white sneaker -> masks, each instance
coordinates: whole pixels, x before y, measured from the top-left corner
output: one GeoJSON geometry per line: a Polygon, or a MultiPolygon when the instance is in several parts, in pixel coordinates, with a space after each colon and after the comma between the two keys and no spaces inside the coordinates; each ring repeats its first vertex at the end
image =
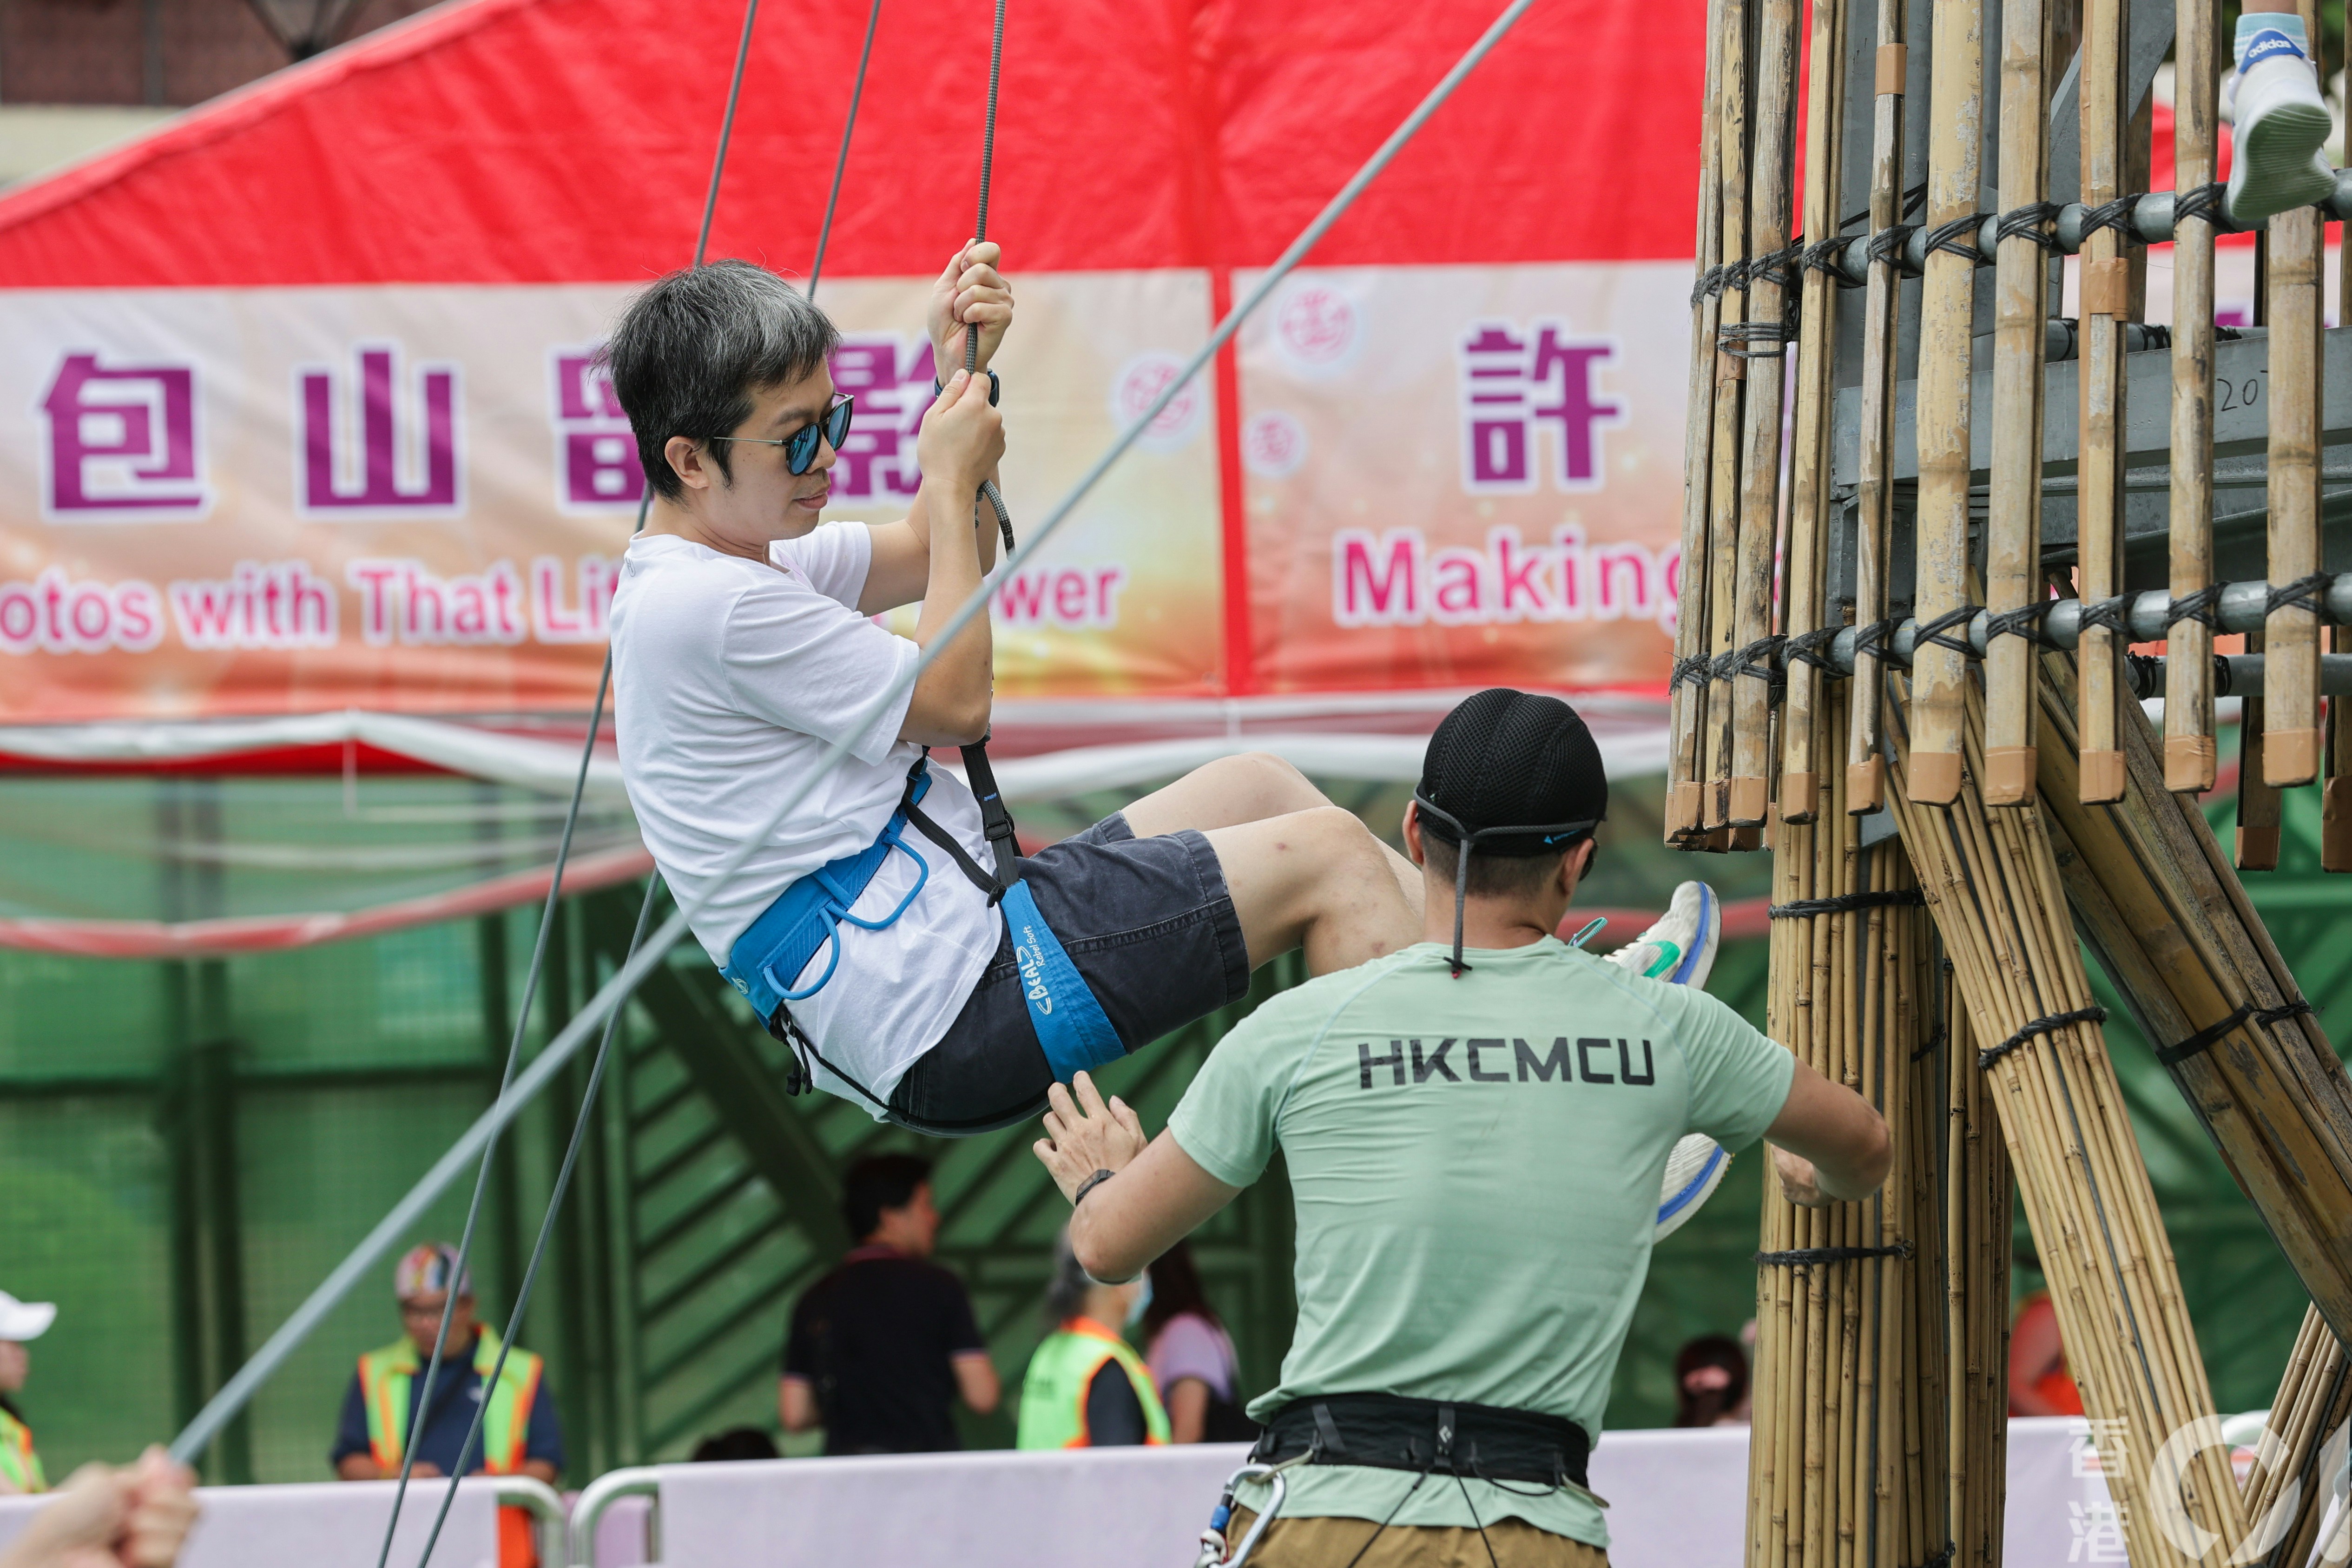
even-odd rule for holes
{"type": "MultiPolygon", "coordinates": [[[[1664,915],[1633,942],[1608,956],[1611,961],[1637,974],[1672,984],[1704,986],[1722,940],[1720,902],[1706,884],[1693,880],[1679,885],[1664,915]]],[[[1653,1239],[1663,1239],[1687,1221],[1720,1184],[1731,1157],[1705,1134],[1690,1134],[1678,1141],[1669,1155],[1653,1239]]]]}
{"type": "Polygon", "coordinates": [[[2322,202],[2335,191],[2335,174],[2323,150],[2333,127],[2310,60],[2285,33],[2264,28],[2249,42],[2237,75],[2233,97],[2232,167],[2227,188],[2227,211],[2232,223],[2243,228],[2258,226],[2277,213],[2322,202]]]}
{"type": "Polygon", "coordinates": [[[1664,1239],[1687,1221],[1718,1186],[1732,1159],[1715,1141],[1696,1132],[1679,1140],[1669,1154],[1653,1240],[1664,1239]]]}
{"type": "Polygon", "coordinates": [[[1687,881],[1677,887],[1666,913],[1632,942],[1608,955],[1608,960],[1633,973],[1649,978],[1703,988],[1716,957],[1721,936],[1720,902],[1704,882],[1687,881]]]}

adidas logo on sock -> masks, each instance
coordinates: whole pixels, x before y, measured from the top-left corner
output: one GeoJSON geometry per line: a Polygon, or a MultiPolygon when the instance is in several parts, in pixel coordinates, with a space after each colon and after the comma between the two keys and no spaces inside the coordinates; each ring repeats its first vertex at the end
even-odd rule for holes
{"type": "Polygon", "coordinates": [[[2303,49],[2284,33],[2273,29],[2265,29],[2256,34],[2247,46],[2239,68],[2242,73],[2264,61],[2284,54],[2300,59],[2305,58],[2303,49]]]}

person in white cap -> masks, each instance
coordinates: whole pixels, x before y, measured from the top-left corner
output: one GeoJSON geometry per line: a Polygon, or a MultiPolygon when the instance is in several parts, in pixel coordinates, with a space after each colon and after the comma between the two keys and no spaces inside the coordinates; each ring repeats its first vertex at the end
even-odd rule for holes
{"type": "Polygon", "coordinates": [[[36,1493],[48,1490],[29,1426],[15,1400],[28,1376],[29,1360],[26,1343],[41,1336],[54,1324],[57,1310],[53,1303],[23,1301],[5,1291],[0,1291],[0,1496],[36,1493]]]}

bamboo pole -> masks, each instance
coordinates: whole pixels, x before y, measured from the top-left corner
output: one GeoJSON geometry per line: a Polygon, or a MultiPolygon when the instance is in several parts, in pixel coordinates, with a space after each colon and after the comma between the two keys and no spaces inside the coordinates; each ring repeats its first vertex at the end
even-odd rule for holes
{"type": "MultiPolygon", "coordinates": [[[[1717,384],[1707,544],[1707,589],[1703,650],[1710,659],[1701,727],[1701,826],[1711,833],[1728,826],[1732,717],[1730,659],[1734,647],[1742,418],[1748,388],[1747,360],[1724,353],[1719,345],[1737,335],[1746,321],[1746,290],[1727,287],[1721,299],[1715,358],[1717,384]]],[[[1722,243],[1725,265],[1746,268],[1748,234],[1749,68],[1748,56],[1749,0],[1731,0],[1722,40],[1722,66],[1717,111],[1722,243]]]]}
{"type": "Polygon", "coordinates": [[[1698,278],[1694,290],[1689,384],[1685,412],[1685,477],[1674,672],[1669,690],[1670,778],[1664,818],[1664,837],[1670,846],[1697,829],[1701,814],[1697,739],[1705,687],[1689,675],[1706,642],[1706,558],[1705,546],[1712,470],[1711,447],[1717,388],[1715,343],[1720,306],[1719,268],[1721,262],[1719,107],[1722,42],[1734,0],[1709,0],[1696,253],[1698,278]]]}
{"type": "MultiPolygon", "coordinates": [[[[1986,525],[1988,610],[1995,616],[2017,612],[2046,596],[2039,564],[2048,268],[2037,221],[1999,238],[1996,261],[1996,316],[1991,421],[1990,505],[1986,525]]],[[[2042,201],[2048,177],[2049,111],[2044,61],[2050,57],[2051,9],[2042,0],[2005,0],[2001,12],[1999,191],[2002,211],[2014,215],[2042,201]]],[[[1983,784],[1988,805],[2017,805],[2032,800],[2035,770],[2032,647],[2022,637],[1990,638],[1985,653],[1988,776],[1983,784]]]]}
{"type": "MultiPolygon", "coordinates": [[[[2268,574],[2275,593],[2306,581],[2320,569],[2319,460],[2322,379],[2321,368],[2323,214],[2305,206],[2276,214],[2268,223],[2270,245],[2266,282],[2268,330],[2268,574]]],[[[2317,778],[2319,763],[2318,630],[2316,606],[2308,596],[2278,603],[2265,620],[2265,668],[2261,738],[2263,781],[2273,788],[2298,786],[2317,778]]],[[[2321,38],[2315,0],[2303,0],[2300,7],[2309,38],[2321,38]]]]}
{"type": "MultiPolygon", "coordinates": [[[[1826,542],[1832,517],[1830,442],[1838,285],[1827,268],[1809,266],[1803,272],[1791,467],[1791,497],[1784,629],[1791,642],[1829,624],[1825,600],[1826,542]]],[[[1813,0],[1807,92],[1803,232],[1818,244],[1833,242],[1839,227],[1840,151],[1843,126],[1845,0],[1813,0]]],[[[1814,821],[1819,781],[1815,738],[1823,668],[1802,658],[1790,658],[1781,721],[1781,769],[1778,815],[1782,824],[1800,825],[1814,821]]]]}
{"type": "MultiPolygon", "coordinates": [[[[1896,311],[1902,285],[1896,264],[1902,211],[1903,101],[1907,72],[1904,0],[1879,0],[1877,14],[1869,226],[1872,235],[1863,325],[1860,443],[1857,466],[1857,521],[1854,551],[1857,623],[1866,629],[1878,627],[1886,616],[1886,566],[1892,526],[1892,458],[1896,361],[1896,311]]],[[[1874,810],[1882,804],[1884,770],[1878,746],[1879,718],[1874,700],[1854,703],[1846,757],[1848,810],[1858,813],[1874,810]]],[[[1852,689],[1874,695],[1881,686],[1882,658],[1872,648],[1858,644],[1852,689]]]]}
{"type": "MultiPolygon", "coordinates": [[[[2169,593],[2176,602],[2194,601],[2212,584],[2212,474],[2214,356],[2214,227],[2212,216],[2187,216],[2177,209],[2173,250],[2169,527],[2169,593]]],[[[2214,627],[2190,614],[2168,629],[2165,701],[2164,775],[2169,790],[2202,793],[2217,782],[2211,656],[2214,627]]],[[[2185,194],[2215,180],[2218,105],[2216,44],[2221,24],[2216,0],[2176,0],[2175,168],[2177,190],[2185,194]]]]}
{"type": "MultiPolygon", "coordinates": [[[[2108,225],[2087,236],[2080,252],[2080,447],[2077,487],[2078,590],[2086,606],[2110,599],[2121,593],[2122,429],[2125,390],[2123,327],[2129,315],[2129,268],[2119,227],[2108,225]]],[[[2123,194],[2123,130],[2129,105],[2123,104],[2124,0],[2085,0],[2081,81],[2081,195],[2093,209],[2116,202],[2123,194]]],[[[2123,763],[2116,733],[2124,689],[2120,677],[2121,637],[2110,627],[2085,625],[2080,636],[2081,788],[2085,802],[2113,801],[2123,793],[2123,763]]]]}
{"type": "Polygon", "coordinates": [[[2145,1568],[2189,1561],[2161,1524],[2171,1510],[2231,1543],[2245,1539],[2240,1497],[2225,1457],[2208,1450],[2190,1459],[2175,1487],[2156,1490],[2150,1464],[2176,1429],[2214,1418],[2210,1390],[2179,1290],[2178,1272],[2096,1025],[2051,843],[2037,813],[1989,813],[1969,778],[1982,777],[1980,712],[1971,713],[1962,796],[1949,811],[1919,806],[1903,787],[1909,748],[1898,709],[1886,704],[1895,759],[1892,806],[1954,967],[1975,1033],[2000,1043],[1984,1052],[2005,1139],[2051,1284],[2072,1367],[2094,1418],[2122,1422],[2126,1438],[2108,1483],[2123,1511],[2132,1561],[2145,1568]]]}
{"type": "MultiPolygon", "coordinates": [[[[2249,695],[2242,703],[2240,725],[2240,772],[2238,788],[2238,820],[2235,837],[2235,866],[2238,870],[2274,870],[2278,865],[2281,840],[2282,805],[2277,782],[2267,776],[2267,749],[2263,742],[2267,704],[2263,697],[2249,695]]],[[[2254,632],[2246,635],[2247,651],[2267,653],[2267,632],[2254,632]]]]}
{"type": "MultiPolygon", "coordinates": [[[[2334,1489],[2325,1460],[2352,1413],[2352,1360],[2315,1309],[2307,1312],[2271,1409],[2254,1469],[2246,1482],[2245,1512],[2255,1532],[2242,1561],[2256,1561],[2286,1568],[2303,1568],[2312,1558],[2334,1489]]],[[[2341,1562],[2339,1551],[2329,1561],[2341,1562]]]]}
{"type": "Polygon", "coordinates": [[[1982,0],[1934,0],[1927,216],[1929,231],[1922,285],[1915,429],[1917,458],[1916,613],[1925,633],[1912,656],[1911,790],[1921,802],[1948,805],[1959,791],[1960,740],[1969,657],[1964,626],[1969,613],[1970,363],[1983,111],[1982,0]]]}
{"type": "Polygon", "coordinates": [[[1773,605],[1772,587],[1780,516],[1785,350],[1798,270],[1790,258],[1797,72],[1797,0],[1762,0],[1756,66],[1757,89],[1748,247],[1750,257],[1784,258],[1750,268],[1746,342],[1730,345],[1754,373],[1747,381],[1740,502],[1736,536],[1731,641],[1740,657],[1729,685],[1731,731],[1726,820],[1734,827],[1761,827],[1768,815],[1771,680],[1775,675],[1767,649],[1773,605]]]}
{"type": "MultiPolygon", "coordinates": [[[[2328,872],[2352,871],[2352,719],[2341,699],[2329,699],[2326,719],[2328,776],[2323,791],[2321,847],[2322,869],[2328,872]]],[[[2331,629],[2334,652],[2352,652],[2352,627],[2339,626],[2331,629]]]]}
{"type": "Polygon", "coordinates": [[[2074,719],[2063,696],[2063,658],[2053,655],[2043,690],[2043,720],[2064,746],[2042,757],[2047,824],[2076,925],[2122,993],[2225,1163],[2329,1321],[2352,1336],[2352,1083],[2314,1018],[2288,1010],[2297,995],[2294,981],[2255,922],[2244,896],[2196,805],[2167,792],[2151,732],[2143,718],[2127,713],[2124,734],[2130,787],[2123,802],[2100,807],[2076,805],[2071,774],[2074,719]]]}

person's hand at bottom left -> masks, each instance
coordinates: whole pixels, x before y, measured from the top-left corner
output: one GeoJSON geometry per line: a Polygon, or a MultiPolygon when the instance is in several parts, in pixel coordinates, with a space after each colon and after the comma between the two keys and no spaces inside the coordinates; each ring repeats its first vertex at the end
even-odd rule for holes
{"type": "Polygon", "coordinates": [[[1033,1146],[1036,1154],[1053,1176],[1066,1200],[1075,1201],[1078,1189],[1098,1171],[1121,1171],[1142,1152],[1148,1142],[1136,1113],[1115,1095],[1106,1101],[1085,1071],[1075,1074],[1071,1089],[1055,1083],[1049,1088],[1049,1110],[1043,1121],[1046,1136],[1033,1146]]]}
{"type": "Polygon", "coordinates": [[[194,1475],[159,1447],[150,1447],[134,1467],[121,1471],[97,1462],[83,1466],[74,1473],[0,1560],[0,1568],[172,1568],[199,1510],[193,1496],[194,1475]]]}

